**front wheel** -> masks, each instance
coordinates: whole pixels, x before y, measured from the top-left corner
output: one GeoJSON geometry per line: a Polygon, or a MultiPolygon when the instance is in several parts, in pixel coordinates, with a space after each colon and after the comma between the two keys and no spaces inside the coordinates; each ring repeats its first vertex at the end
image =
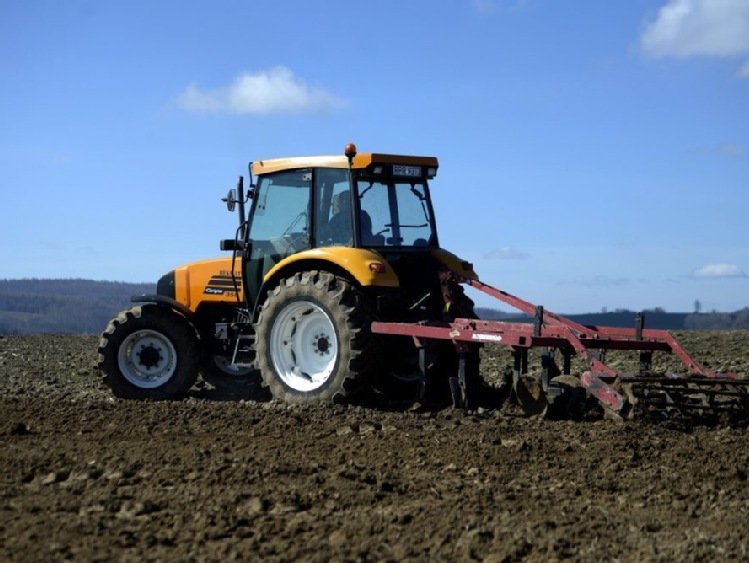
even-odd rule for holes
{"type": "Polygon", "coordinates": [[[363,297],[357,289],[346,280],[326,272],[311,271],[299,273],[282,281],[270,291],[263,305],[255,327],[256,337],[256,358],[264,383],[274,396],[290,403],[340,402],[347,399],[368,381],[372,367],[372,353],[373,341],[370,330],[371,317],[363,297]]]}
{"type": "Polygon", "coordinates": [[[195,332],[184,317],[168,309],[153,304],[133,307],[121,313],[109,323],[100,339],[98,350],[98,366],[104,376],[104,381],[117,397],[132,399],[148,399],[161,400],[177,398],[184,395],[196,381],[200,367],[200,354],[199,345],[195,332]]]}

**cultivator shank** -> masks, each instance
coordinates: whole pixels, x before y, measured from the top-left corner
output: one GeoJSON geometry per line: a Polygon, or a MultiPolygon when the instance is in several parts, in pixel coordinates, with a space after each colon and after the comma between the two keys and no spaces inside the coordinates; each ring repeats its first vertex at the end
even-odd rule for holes
{"type": "MultiPolygon", "coordinates": [[[[460,318],[439,322],[428,321],[416,324],[374,322],[372,328],[374,333],[411,336],[420,348],[431,340],[452,340],[459,352],[472,345],[490,344],[510,346],[513,358],[512,383],[515,400],[530,414],[548,414],[575,416],[581,414],[587,399],[592,397],[610,414],[624,419],[631,418],[634,412],[669,416],[676,413],[691,417],[737,415],[746,418],[749,413],[749,381],[738,379],[733,373],[718,374],[696,362],[668,331],[644,329],[644,318],[638,314],[635,329],[582,325],[474,279],[465,279],[452,272],[454,278],[533,317],[533,323],[488,321],[471,318],[460,318]],[[674,353],[686,367],[687,374],[655,375],[652,371],[653,352],[674,353]],[[606,354],[610,351],[639,351],[639,368],[635,374],[616,371],[606,364],[606,354]],[[534,348],[542,348],[540,376],[528,374],[528,352],[534,348]],[[572,357],[577,357],[583,361],[584,368],[578,376],[572,375],[572,357]],[[556,362],[558,352],[561,356],[561,366],[556,362]]],[[[461,403],[473,404],[476,398],[463,396],[461,403]]],[[[461,370],[469,369],[461,358],[461,370]]],[[[461,383],[467,380],[465,373],[461,373],[461,383]]],[[[471,393],[463,385],[463,394],[471,393]]]]}

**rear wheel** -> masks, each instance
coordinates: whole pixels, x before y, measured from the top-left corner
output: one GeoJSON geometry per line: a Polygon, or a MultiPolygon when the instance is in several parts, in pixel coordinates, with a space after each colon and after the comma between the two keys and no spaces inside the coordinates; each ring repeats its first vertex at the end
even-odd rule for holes
{"type": "Polygon", "coordinates": [[[101,336],[98,349],[98,366],[104,376],[104,381],[118,397],[130,399],[151,399],[160,400],[177,398],[185,394],[196,381],[200,366],[199,344],[193,329],[183,317],[172,311],[155,305],[133,307],[121,313],[111,321],[101,336]]]}
{"type": "Polygon", "coordinates": [[[270,291],[263,305],[256,324],[256,359],[265,385],[270,388],[273,396],[291,403],[337,402],[347,399],[368,381],[372,367],[372,351],[373,341],[370,330],[371,316],[360,292],[346,280],[326,272],[311,271],[299,273],[282,281],[270,291]]]}

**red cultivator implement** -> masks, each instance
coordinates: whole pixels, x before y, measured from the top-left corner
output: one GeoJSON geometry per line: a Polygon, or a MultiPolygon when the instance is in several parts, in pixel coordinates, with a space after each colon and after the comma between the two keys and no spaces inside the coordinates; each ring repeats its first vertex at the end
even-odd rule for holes
{"type": "Polygon", "coordinates": [[[718,374],[697,363],[667,331],[644,329],[644,317],[638,314],[635,329],[582,325],[476,280],[461,278],[453,273],[453,278],[497,299],[533,317],[533,323],[488,321],[471,318],[455,318],[447,322],[424,321],[418,324],[375,322],[372,327],[373,333],[411,336],[421,350],[433,340],[452,340],[459,354],[459,374],[451,380],[454,405],[471,408],[477,404],[479,388],[478,361],[473,360],[479,344],[496,344],[510,346],[513,358],[512,385],[515,399],[528,414],[581,415],[589,397],[593,397],[609,413],[624,419],[631,418],[635,412],[667,416],[675,414],[698,418],[721,416],[745,419],[749,416],[749,380],[739,379],[732,373],[718,374]],[[617,372],[605,363],[607,351],[639,351],[639,369],[637,374],[617,372]],[[656,374],[652,372],[653,352],[674,353],[683,363],[688,373],[672,374],[656,374]],[[528,353],[531,348],[543,348],[540,377],[528,373],[528,353]],[[584,369],[575,377],[571,371],[573,356],[583,361],[584,369]],[[555,360],[555,351],[561,353],[562,367],[555,360]]]}

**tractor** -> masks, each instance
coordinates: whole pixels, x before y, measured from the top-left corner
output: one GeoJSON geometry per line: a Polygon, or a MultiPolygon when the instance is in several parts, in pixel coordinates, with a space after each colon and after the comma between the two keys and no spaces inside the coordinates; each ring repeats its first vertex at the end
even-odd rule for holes
{"type": "Polygon", "coordinates": [[[121,398],[162,400],[183,397],[199,378],[217,387],[230,387],[260,373],[263,386],[277,399],[291,404],[345,402],[372,395],[407,404],[428,400],[474,410],[488,395],[479,373],[480,349],[486,345],[510,346],[514,366],[503,377],[512,397],[528,413],[579,417],[591,401],[616,418],[629,419],[637,410],[697,417],[728,414],[749,419],[749,381],[731,373],[719,374],[698,364],[667,331],[646,329],[643,315],[638,315],[633,328],[585,326],[480,281],[472,265],[440,246],[429,187],[438,170],[437,158],[359,152],[350,143],[341,155],[260,160],[250,163],[247,191],[242,176],[223,200],[239,219],[234,238],[222,240],[219,247],[231,255],[179,266],[158,279],[156,295],[133,296],[134,306],[118,314],[107,326],[99,340],[98,363],[106,384],[121,398]],[[531,322],[502,322],[477,319],[466,285],[526,314],[531,322]],[[653,352],[674,353],[683,363],[688,374],[662,374],[652,371],[653,352]],[[607,350],[639,353],[637,373],[616,371],[605,362],[607,350]],[[529,349],[543,348],[541,373],[528,372],[529,349]],[[582,360],[584,369],[572,372],[572,357],[582,360]]]}
{"type": "Polygon", "coordinates": [[[245,192],[243,176],[223,200],[240,218],[234,238],[222,240],[219,248],[232,254],[176,267],[158,280],[156,294],[132,297],[136,305],[116,315],[101,336],[97,362],[115,396],[134,399],[171,399],[185,395],[199,377],[215,385],[229,385],[259,370],[263,384],[275,397],[290,403],[339,402],[370,391],[397,397],[424,396],[427,380],[443,398],[461,357],[468,356],[477,373],[478,347],[436,342],[422,349],[412,340],[372,333],[374,321],[419,323],[450,321],[458,317],[474,317],[473,304],[457,281],[477,278],[472,265],[440,247],[428,183],[438,172],[437,158],[357,152],[353,143],[341,155],[260,160],[249,164],[249,186],[245,192]]]}

